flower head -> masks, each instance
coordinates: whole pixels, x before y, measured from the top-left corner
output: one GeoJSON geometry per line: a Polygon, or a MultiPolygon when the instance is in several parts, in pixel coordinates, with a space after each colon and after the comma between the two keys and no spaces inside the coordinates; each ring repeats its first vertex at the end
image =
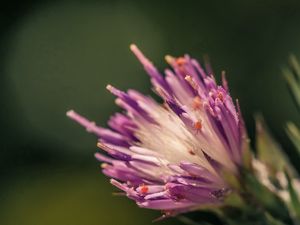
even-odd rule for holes
{"type": "Polygon", "coordinates": [[[107,89],[117,97],[116,104],[123,108],[126,112],[113,115],[108,122],[110,129],[99,127],[73,111],[69,111],[67,115],[85,127],[90,132],[96,134],[99,139],[98,146],[106,152],[106,154],[96,153],[96,158],[102,162],[103,173],[112,178],[111,183],[126,193],[128,197],[136,201],[139,206],[147,208],[156,209],[171,213],[177,213],[192,210],[204,204],[220,204],[223,198],[230,190],[230,186],[222,176],[224,170],[232,174],[238,174],[238,170],[242,163],[243,147],[246,141],[246,135],[242,119],[229,94],[227,83],[224,76],[222,86],[218,86],[210,69],[204,70],[196,60],[191,58],[187,55],[177,58],[166,56],[166,60],[170,65],[172,69],[166,69],[164,77],[141,52],[134,44],[129,47],[143,65],[150,78],[155,91],[163,100],[162,104],[158,103],[151,98],[133,90],[121,91],[108,84],[107,89]]]}

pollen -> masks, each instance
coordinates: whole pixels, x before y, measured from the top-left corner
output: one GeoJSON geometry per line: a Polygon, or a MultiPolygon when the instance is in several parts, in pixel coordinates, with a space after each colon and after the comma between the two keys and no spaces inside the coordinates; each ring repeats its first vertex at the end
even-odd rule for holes
{"type": "Polygon", "coordinates": [[[224,95],[220,92],[218,92],[217,96],[223,103],[224,99],[224,95]]]}
{"type": "Polygon", "coordinates": [[[198,121],[194,123],[194,128],[197,130],[201,130],[202,126],[202,122],[200,121],[198,121]]]}
{"type": "Polygon", "coordinates": [[[181,67],[182,66],[186,63],[186,59],[183,57],[178,57],[176,60],[176,64],[181,67]]]}
{"type": "Polygon", "coordinates": [[[144,184],[140,186],[142,188],[140,190],[142,194],[147,194],[149,190],[148,186],[147,186],[144,184]]]}

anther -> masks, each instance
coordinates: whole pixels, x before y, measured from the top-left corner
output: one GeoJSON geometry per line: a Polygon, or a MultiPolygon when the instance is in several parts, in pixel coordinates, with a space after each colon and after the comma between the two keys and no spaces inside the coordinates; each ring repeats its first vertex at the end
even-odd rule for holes
{"type": "Polygon", "coordinates": [[[223,102],[224,101],[224,97],[222,93],[220,92],[218,92],[217,97],[223,102]]]}
{"type": "Polygon", "coordinates": [[[186,63],[186,59],[183,57],[178,57],[176,60],[176,64],[180,67],[184,65],[186,63]]]}
{"type": "Polygon", "coordinates": [[[202,122],[200,121],[198,121],[193,124],[195,125],[193,125],[196,130],[201,130],[202,126],[202,122]]]}
{"type": "Polygon", "coordinates": [[[196,83],[190,75],[186,75],[185,78],[185,79],[196,91],[198,89],[198,85],[196,83]]]}
{"type": "Polygon", "coordinates": [[[144,184],[143,184],[140,186],[140,190],[142,194],[147,194],[149,190],[149,187],[144,184]]]}

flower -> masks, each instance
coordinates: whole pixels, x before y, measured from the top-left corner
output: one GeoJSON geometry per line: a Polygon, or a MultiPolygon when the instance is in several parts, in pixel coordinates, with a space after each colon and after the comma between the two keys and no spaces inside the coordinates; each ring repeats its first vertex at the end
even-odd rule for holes
{"type": "Polygon", "coordinates": [[[165,76],[163,76],[134,44],[129,47],[143,65],[150,77],[154,90],[163,100],[162,104],[158,103],[151,98],[133,90],[121,91],[110,85],[106,86],[108,90],[117,97],[116,104],[123,108],[126,113],[115,113],[108,122],[110,129],[100,127],[71,110],[66,114],[72,119],[76,121],[99,138],[98,147],[104,150],[107,154],[95,153],[96,158],[102,162],[103,173],[112,178],[111,183],[123,191],[141,207],[161,210],[170,215],[197,209],[202,205],[211,204],[219,204],[230,191],[230,186],[223,176],[224,171],[237,176],[243,161],[243,149],[246,142],[246,134],[239,107],[234,105],[229,93],[225,75],[222,79],[222,86],[218,86],[210,69],[204,70],[196,60],[187,55],[177,58],[166,55],[166,60],[173,69],[165,69],[165,76]]]}

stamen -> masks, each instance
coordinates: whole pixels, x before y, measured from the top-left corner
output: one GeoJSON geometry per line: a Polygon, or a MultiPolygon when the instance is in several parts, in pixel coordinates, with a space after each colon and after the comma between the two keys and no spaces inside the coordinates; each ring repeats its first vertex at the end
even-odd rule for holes
{"type": "Polygon", "coordinates": [[[198,89],[198,85],[196,83],[190,75],[186,75],[185,78],[185,79],[196,91],[198,89]]]}
{"type": "Polygon", "coordinates": [[[107,168],[108,164],[107,163],[103,163],[99,166],[103,169],[107,168]]]}
{"type": "Polygon", "coordinates": [[[217,96],[223,103],[224,101],[224,97],[222,93],[220,92],[218,92],[217,96]]]}
{"type": "Polygon", "coordinates": [[[144,184],[143,183],[140,187],[141,189],[140,190],[142,194],[147,194],[149,190],[149,187],[144,184]]]}
{"type": "Polygon", "coordinates": [[[226,72],[223,70],[221,73],[222,80],[222,84],[223,88],[227,91],[229,90],[228,85],[226,78],[226,72]]]}
{"type": "Polygon", "coordinates": [[[157,94],[163,98],[166,99],[169,97],[164,93],[163,89],[159,88],[160,87],[155,87],[154,89],[157,94]]]}
{"type": "Polygon", "coordinates": [[[176,60],[176,64],[180,67],[184,65],[185,63],[186,65],[186,59],[183,57],[178,57],[176,60]]]}
{"type": "Polygon", "coordinates": [[[145,68],[149,68],[154,69],[153,66],[152,62],[147,58],[144,55],[135,44],[131,44],[130,46],[130,50],[131,50],[144,66],[145,68]]]}
{"type": "Polygon", "coordinates": [[[166,55],[165,58],[166,62],[171,65],[172,65],[175,59],[175,58],[169,55],[166,55]]]}
{"type": "Polygon", "coordinates": [[[202,126],[202,122],[200,121],[198,121],[194,123],[194,128],[197,130],[201,130],[202,126]]]}
{"type": "Polygon", "coordinates": [[[106,88],[108,91],[112,91],[113,88],[112,85],[108,84],[106,87],[106,88]]]}
{"type": "Polygon", "coordinates": [[[90,122],[90,127],[88,127],[86,128],[87,132],[92,132],[93,131],[93,127],[97,126],[95,125],[97,124],[93,121],[90,122]]]}

